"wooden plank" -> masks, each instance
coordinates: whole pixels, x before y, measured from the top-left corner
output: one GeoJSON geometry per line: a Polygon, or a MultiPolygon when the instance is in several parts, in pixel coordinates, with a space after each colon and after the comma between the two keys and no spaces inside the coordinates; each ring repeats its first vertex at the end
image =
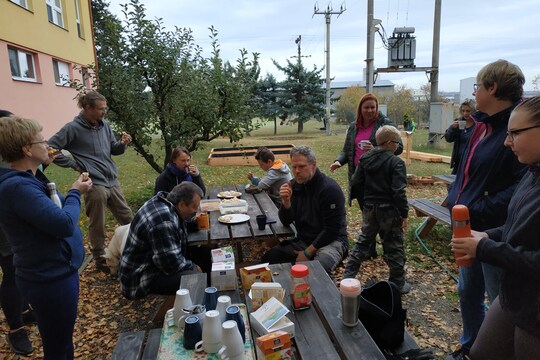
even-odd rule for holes
{"type": "Polygon", "coordinates": [[[143,354],[141,360],[155,360],[157,357],[159,349],[160,341],[162,330],[161,326],[160,328],[151,329],[148,333],[148,336],[145,345],[143,354]]]}
{"type": "Polygon", "coordinates": [[[270,225],[275,235],[280,236],[294,236],[294,231],[291,227],[283,225],[279,219],[278,210],[271,198],[264,192],[259,193],[254,195],[256,200],[259,205],[260,209],[264,209],[265,214],[270,218],[276,220],[276,223],[270,225]]]}
{"type": "Polygon", "coordinates": [[[310,269],[309,281],[315,304],[319,311],[319,315],[324,321],[330,336],[334,339],[342,358],[351,359],[385,359],[385,358],[361,322],[354,328],[343,326],[341,319],[341,304],[340,293],[332,280],[318,261],[303,262],[310,269]]]}
{"type": "Polygon", "coordinates": [[[249,209],[248,210],[248,215],[250,215],[250,223],[252,231],[254,236],[272,236],[273,234],[272,228],[270,226],[266,226],[264,230],[259,230],[256,220],[257,215],[265,214],[255,196],[260,194],[251,194],[245,193],[245,188],[243,191],[244,193],[242,197],[244,199],[248,202],[249,209]]]}
{"type": "MultiPolygon", "coordinates": [[[[295,325],[295,333],[294,342],[301,358],[310,360],[319,359],[339,359],[340,357],[327,333],[326,329],[314,307],[308,309],[296,311],[292,310],[287,316],[295,325]]],[[[289,309],[292,309],[290,294],[291,281],[290,278],[290,272],[291,264],[275,264],[270,267],[274,281],[279,282],[286,292],[284,303],[289,309]]],[[[361,359],[360,353],[350,359],[361,359]]]]}
{"type": "Polygon", "coordinates": [[[451,222],[451,218],[449,209],[433,202],[427,199],[411,199],[409,202],[410,206],[414,208],[416,211],[436,219],[441,222],[449,226],[451,222]]]}
{"type": "Polygon", "coordinates": [[[189,289],[190,293],[191,301],[192,299],[193,304],[202,304],[204,297],[204,290],[207,286],[207,273],[199,273],[195,274],[182,275],[181,279],[180,288],[189,289]]]}
{"type": "Polygon", "coordinates": [[[138,332],[131,332],[121,333],[118,339],[115,347],[112,354],[111,360],[138,360],[140,356],[142,349],[145,331],[140,331],[138,332]]]}
{"type": "Polygon", "coordinates": [[[451,157],[443,155],[427,153],[426,152],[412,151],[411,149],[410,154],[410,158],[412,159],[416,159],[431,162],[439,162],[448,163],[449,165],[451,157]]]}

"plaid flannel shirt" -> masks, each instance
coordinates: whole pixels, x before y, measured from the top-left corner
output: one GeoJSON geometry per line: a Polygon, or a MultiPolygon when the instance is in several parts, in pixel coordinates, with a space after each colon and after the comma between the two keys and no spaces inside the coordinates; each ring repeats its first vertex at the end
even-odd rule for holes
{"type": "Polygon", "coordinates": [[[149,292],[150,284],[160,274],[170,275],[182,271],[195,269],[195,265],[185,257],[187,246],[187,234],[184,221],[179,217],[173,204],[166,200],[165,193],[160,192],[145,203],[139,210],[132,221],[119,269],[121,285],[124,296],[130,299],[142,298],[149,292]]]}

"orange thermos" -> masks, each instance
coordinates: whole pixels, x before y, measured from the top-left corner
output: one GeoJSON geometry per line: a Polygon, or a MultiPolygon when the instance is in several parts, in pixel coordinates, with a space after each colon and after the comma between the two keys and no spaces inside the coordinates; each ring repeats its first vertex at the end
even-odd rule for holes
{"type": "MultiPolygon", "coordinates": [[[[454,205],[452,209],[453,234],[454,238],[458,238],[471,237],[471,232],[469,212],[467,206],[463,205],[454,205]]],[[[472,265],[472,260],[464,260],[458,259],[466,255],[461,253],[454,253],[457,265],[466,267],[472,265]]]]}

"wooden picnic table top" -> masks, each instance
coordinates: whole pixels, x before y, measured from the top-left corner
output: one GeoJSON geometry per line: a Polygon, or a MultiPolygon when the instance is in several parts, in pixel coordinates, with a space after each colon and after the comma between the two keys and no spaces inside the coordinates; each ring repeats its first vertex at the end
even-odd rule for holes
{"type": "MultiPolygon", "coordinates": [[[[295,336],[293,341],[296,353],[302,359],[353,359],[357,360],[386,359],[364,327],[360,322],[356,327],[348,328],[341,323],[341,305],[340,294],[332,279],[328,275],[318,261],[302,262],[308,266],[310,272],[308,280],[311,288],[313,299],[313,304],[309,309],[292,311],[286,315],[295,325],[295,336]]],[[[273,280],[280,283],[286,292],[284,303],[288,308],[292,309],[291,299],[289,295],[291,282],[290,271],[291,263],[270,265],[273,280]]],[[[246,298],[247,307],[251,313],[252,305],[250,299],[246,298]]]]}
{"type": "Polygon", "coordinates": [[[222,186],[210,187],[207,191],[207,199],[218,199],[217,194],[222,191],[236,190],[242,194],[240,198],[247,201],[248,205],[248,209],[247,213],[250,217],[249,221],[238,224],[224,224],[219,222],[218,219],[221,215],[219,211],[209,211],[209,217],[210,227],[206,230],[201,230],[194,232],[188,234],[188,245],[215,244],[223,241],[247,239],[252,238],[281,237],[294,236],[294,231],[291,227],[283,225],[279,220],[277,208],[266,192],[262,192],[254,194],[245,193],[245,184],[239,185],[222,186]],[[267,225],[264,230],[259,230],[256,221],[256,216],[261,214],[266,214],[269,219],[276,220],[276,223],[267,225]]]}

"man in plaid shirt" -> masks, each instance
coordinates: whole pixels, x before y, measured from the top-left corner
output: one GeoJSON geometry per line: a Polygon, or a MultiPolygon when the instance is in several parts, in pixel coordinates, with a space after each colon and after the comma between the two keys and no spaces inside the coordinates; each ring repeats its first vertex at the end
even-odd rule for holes
{"type": "Polygon", "coordinates": [[[150,293],[164,295],[174,295],[180,286],[181,275],[196,273],[201,271],[199,267],[186,257],[187,245],[187,234],[185,222],[195,216],[198,209],[203,192],[198,186],[190,182],[183,182],[172,189],[170,193],[160,192],[145,203],[139,210],[131,223],[127,240],[121,259],[119,271],[122,291],[124,296],[129,299],[139,299],[150,293]]]}

